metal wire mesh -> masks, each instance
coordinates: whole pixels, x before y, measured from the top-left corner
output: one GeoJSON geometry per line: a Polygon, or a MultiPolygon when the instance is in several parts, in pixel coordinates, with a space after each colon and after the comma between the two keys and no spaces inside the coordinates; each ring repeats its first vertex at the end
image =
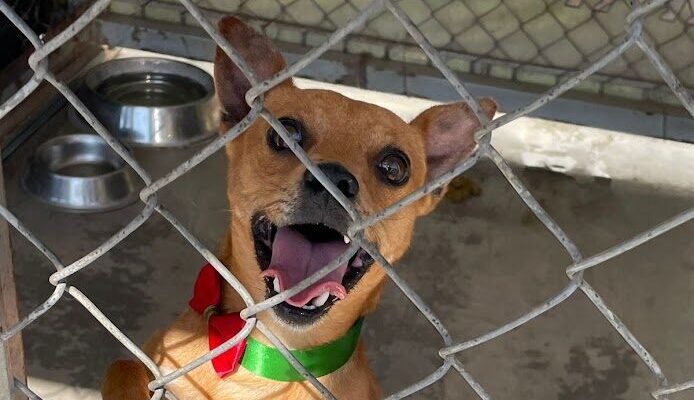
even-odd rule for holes
{"type": "MultiPolygon", "coordinates": [[[[155,182],[120,143],[104,127],[66,84],[55,77],[48,67],[47,56],[73,37],[108,7],[110,0],[98,0],[67,28],[45,44],[4,1],[0,0],[0,10],[27,38],[35,48],[28,61],[35,74],[18,92],[0,107],[0,119],[25,99],[44,79],[53,85],[116,152],[135,170],[146,186],[139,194],[145,206],[141,212],[118,232],[91,252],[67,266],[5,207],[0,205],[0,215],[24,236],[52,263],[56,270],[48,279],[56,288],[51,296],[17,324],[6,329],[0,335],[0,339],[6,341],[49,310],[67,293],[80,303],[122,344],[151,371],[154,378],[149,384],[153,399],[176,397],[164,386],[229,349],[256,328],[270,340],[296,369],[326,398],[334,399],[334,395],[303,367],[273,333],[254,316],[289,298],[332,271],[361,247],[371,255],[398,287],[428,320],[441,337],[441,366],[426,377],[389,396],[388,399],[399,399],[419,391],[439,380],[453,368],[482,399],[490,399],[489,395],[456,357],[458,353],[496,338],[526,323],[556,306],[580,290],[632,348],[650,370],[657,382],[651,396],[662,400],[670,394],[694,388],[694,379],[672,385],[657,362],[583,277],[583,272],[636,247],[694,218],[694,207],[634,237],[593,256],[584,257],[575,244],[536,200],[489,141],[492,130],[525,115],[564,93],[631,48],[640,48],[690,114],[694,117],[694,102],[666,62],[653,47],[643,39],[643,20],[648,14],[665,5],[668,0],[655,0],[639,5],[635,3],[626,18],[625,30],[620,43],[589,66],[548,91],[533,102],[490,122],[465,86],[447,66],[437,51],[397,3],[389,0],[372,0],[345,25],[338,29],[323,43],[310,51],[302,58],[266,81],[260,82],[239,55],[205,18],[199,8],[190,0],[179,1],[245,74],[252,86],[245,96],[251,110],[244,119],[189,159],[155,182]],[[397,202],[372,215],[361,215],[297,144],[293,142],[283,126],[263,105],[263,94],[305,67],[383,8],[397,19],[475,113],[482,126],[476,133],[477,147],[472,156],[397,202]],[[570,282],[558,294],[516,319],[486,334],[462,342],[455,340],[425,302],[399,276],[374,245],[363,239],[364,230],[447,183],[452,178],[472,167],[480,158],[488,158],[494,163],[528,207],[560,243],[574,262],[565,269],[570,282]],[[256,304],[246,289],[229,271],[176,217],[158,202],[157,192],[186,173],[240,134],[259,116],[272,125],[295,155],[348,212],[353,221],[348,232],[352,244],[346,252],[294,287],[256,304]],[[163,375],[155,363],[125,335],[76,287],[65,282],[67,278],[87,267],[141,226],[156,212],[163,216],[222,276],[240,295],[247,307],[240,313],[246,324],[240,332],[221,346],[168,375],[163,375]]],[[[30,399],[41,398],[17,380],[15,387],[30,399]]]]}
{"type": "MultiPolygon", "coordinates": [[[[581,65],[594,61],[611,48],[622,33],[620,23],[630,10],[625,1],[605,0],[597,2],[576,0],[514,1],[495,0],[487,1],[412,1],[402,2],[402,9],[412,14],[413,21],[437,49],[514,63],[518,67],[530,64],[560,70],[553,72],[560,77],[567,71],[579,69],[581,65]]],[[[694,56],[681,56],[677,54],[678,45],[689,42],[686,25],[694,23],[692,0],[675,0],[668,3],[660,17],[644,27],[654,44],[670,60],[677,61],[675,72],[688,87],[694,87],[694,82],[690,77],[694,56]],[[680,25],[670,23],[676,20],[684,23],[680,25]]],[[[278,18],[290,23],[336,29],[344,15],[356,14],[361,2],[357,0],[345,0],[339,4],[314,1],[315,14],[306,11],[309,1],[278,2],[278,18]],[[317,18],[319,12],[323,14],[322,18],[317,18]]],[[[648,67],[646,58],[637,51],[621,57],[602,73],[606,79],[625,78],[647,82],[657,82],[659,75],[648,67]]],[[[367,22],[362,34],[404,44],[412,43],[405,30],[398,26],[391,13],[385,11],[373,15],[367,22]]],[[[242,1],[238,10],[261,18],[268,15],[269,7],[260,7],[252,1],[242,1]]],[[[390,47],[388,58],[398,58],[401,49],[390,47]]]]}
{"type": "MultiPolygon", "coordinates": [[[[627,0],[401,0],[399,5],[423,34],[440,52],[449,67],[457,71],[544,86],[554,85],[573,72],[599,59],[621,41],[623,20],[630,12],[627,0]]],[[[265,34],[280,41],[313,46],[358,13],[367,0],[244,0],[231,2],[220,0],[195,0],[196,4],[209,15],[231,12],[242,16],[264,30],[265,34]]],[[[637,49],[629,49],[575,89],[585,92],[660,103],[677,103],[646,56],[637,49]]],[[[671,0],[643,25],[644,33],[687,88],[694,89],[694,55],[688,48],[694,35],[694,0],[671,0]]],[[[389,10],[379,10],[368,17],[362,30],[348,38],[338,49],[351,54],[363,54],[404,64],[405,70],[413,64],[431,64],[429,59],[389,10]]],[[[196,20],[185,16],[177,0],[114,0],[112,10],[115,14],[138,15],[144,18],[198,25],[196,20]]],[[[417,91],[404,87],[403,92],[422,96],[417,91]]]]}

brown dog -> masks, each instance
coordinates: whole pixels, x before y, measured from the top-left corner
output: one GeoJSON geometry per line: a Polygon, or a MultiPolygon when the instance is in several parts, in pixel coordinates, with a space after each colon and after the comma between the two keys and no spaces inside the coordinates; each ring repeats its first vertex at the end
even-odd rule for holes
{"type": "MultiPolygon", "coordinates": [[[[392,204],[468,156],[474,148],[473,133],[479,124],[470,109],[461,103],[431,107],[409,124],[387,110],[324,90],[301,90],[287,80],[265,94],[265,107],[282,121],[292,136],[363,215],[376,212],[392,204]]],[[[345,236],[350,220],[347,214],[295,157],[269,125],[260,118],[228,146],[228,196],[233,212],[227,235],[223,241],[220,259],[259,302],[297,283],[348,249],[345,236]]],[[[256,316],[291,349],[308,349],[341,339],[357,320],[375,308],[386,274],[362,249],[349,261],[323,279],[286,301],[256,316]]],[[[179,399],[302,399],[319,397],[313,386],[304,381],[284,382],[261,377],[242,367],[221,379],[209,362],[166,385],[179,399]]],[[[166,375],[209,351],[208,325],[201,315],[188,309],[168,328],[150,338],[144,349],[166,375]]],[[[392,264],[408,249],[416,218],[431,211],[443,195],[441,190],[402,209],[395,215],[367,229],[365,235],[392,264]]],[[[232,16],[221,20],[219,30],[262,79],[268,79],[286,66],[281,55],[268,40],[232,16]]],[[[377,399],[382,395],[368,365],[361,340],[344,365],[319,379],[339,399],[377,399]]],[[[225,114],[219,131],[225,132],[249,112],[244,96],[250,85],[237,68],[219,48],[215,60],[215,78],[218,95],[225,114]]],[[[110,366],[102,390],[104,400],[145,400],[150,396],[146,386],[149,378],[146,368],[137,362],[121,361],[110,366]]],[[[225,284],[221,299],[221,312],[232,313],[246,307],[237,293],[225,284]]],[[[495,114],[496,103],[484,98],[480,103],[490,118],[495,114]]],[[[257,342],[270,343],[256,329],[250,334],[257,342]]]]}

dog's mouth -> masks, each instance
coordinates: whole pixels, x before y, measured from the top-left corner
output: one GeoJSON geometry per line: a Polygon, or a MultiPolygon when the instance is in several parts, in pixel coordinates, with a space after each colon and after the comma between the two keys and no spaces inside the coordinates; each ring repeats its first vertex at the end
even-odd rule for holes
{"type": "MultiPolygon", "coordinates": [[[[298,223],[279,227],[263,215],[256,215],[252,221],[252,230],[257,258],[267,289],[268,298],[294,286],[343,254],[349,247],[350,240],[343,232],[320,223],[298,223]]],[[[290,323],[305,324],[314,322],[328,311],[333,304],[345,298],[373,263],[373,259],[363,249],[359,249],[350,259],[322,278],[302,291],[274,307],[275,313],[282,319],[290,323]]]]}

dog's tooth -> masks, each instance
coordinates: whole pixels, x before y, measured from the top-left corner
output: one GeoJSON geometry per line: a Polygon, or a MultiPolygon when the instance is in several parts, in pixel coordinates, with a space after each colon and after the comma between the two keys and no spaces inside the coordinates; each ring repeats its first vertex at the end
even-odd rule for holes
{"type": "Polygon", "coordinates": [[[273,280],[273,288],[275,292],[280,293],[281,291],[279,282],[278,278],[274,277],[273,280]]]}
{"type": "Polygon", "coordinates": [[[329,297],[329,292],[324,292],[324,293],[316,297],[312,300],[312,305],[316,307],[319,307],[324,305],[327,301],[329,297]]]}
{"type": "Polygon", "coordinates": [[[345,235],[343,235],[343,239],[345,244],[349,244],[350,243],[350,239],[345,235]]]}
{"type": "Polygon", "coordinates": [[[316,308],[315,306],[311,305],[306,305],[302,306],[302,308],[308,310],[312,310],[316,308]]]}

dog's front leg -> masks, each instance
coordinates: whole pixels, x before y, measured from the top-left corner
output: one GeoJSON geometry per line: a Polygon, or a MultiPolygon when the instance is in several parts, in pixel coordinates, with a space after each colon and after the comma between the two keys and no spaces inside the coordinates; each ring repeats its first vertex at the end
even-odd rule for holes
{"type": "Polygon", "coordinates": [[[138,361],[130,360],[118,360],[110,365],[107,372],[101,388],[103,400],[147,400],[151,397],[148,388],[148,383],[150,379],[149,374],[145,366],[138,361]]]}

